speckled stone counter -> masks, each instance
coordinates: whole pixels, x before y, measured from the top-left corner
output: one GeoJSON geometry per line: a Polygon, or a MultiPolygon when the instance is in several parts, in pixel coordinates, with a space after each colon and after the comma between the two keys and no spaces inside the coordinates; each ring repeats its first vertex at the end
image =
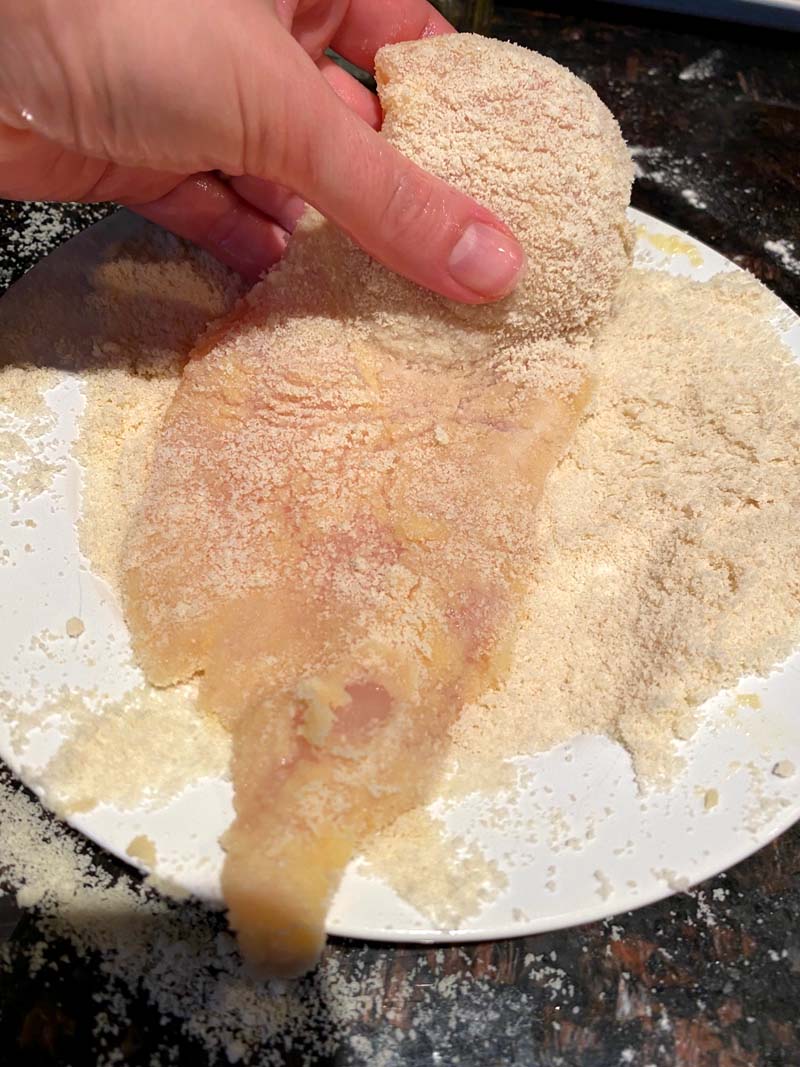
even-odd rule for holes
{"type": "MultiPolygon", "coordinates": [[[[299,997],[319,1001],[305,1030],[294,1028],[291,1043],[278,1036],[242,1063],[535,1065],[539,1067],[790,1067],[800,1063],[798,1008],[800,1001],[800,831],[796,828],[736,868],[691,891],[631,914],[569,931],[510,941],[438,949],[340,942],[328,946],[329,971],[348,987],[347,1011],[332,989],[310,978],[299,997]],[[318,1030],[339,1013],[334,1046],[320,1042],[318,1030]]],[[[640,171],[633,204],[683,228],[754,272],[794,308],[800,311],[800,37],[652,14],[598,3],[587,20],[569,3],[542,8],[498,7],[491,32],[552,55],[592,83],[619,118],[640,171]]],[[[36,912],[21,913],[11,892],[0,898],[0,941],[8,947],[0,967],[0,1062],[9,1066],[186,1063],[226,1062],[183,1034],[177,1022],[151,1009],[143,991],[113,989],[92,955],[81,958],[66,944],[51,942],[47,955],[61,965],[30,972],[30,947],[41,940],[36,912]]],[[[0,204],[0,287],[5,287],[55,245],[110,209],[0,204]]],[[[120,880],[134,878],[122,865],[97,852],[93,861],[120,880]]]]}

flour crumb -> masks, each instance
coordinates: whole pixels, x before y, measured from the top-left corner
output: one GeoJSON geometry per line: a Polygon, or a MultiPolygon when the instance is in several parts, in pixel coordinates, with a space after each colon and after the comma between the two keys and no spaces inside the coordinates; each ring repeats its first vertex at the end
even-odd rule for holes
{"type": "Polygon", "coordinates": [[[609,899],[614,894],[613,886],[604,871],[598,869],[594,871],[593,876],[598,885],[595,891],[598,896],[604,901],[609,899]]]}
{"type": "Polygon", "coordinates": [[[715,788],[710,788],[705,791],[703,799],[703,806],[705,811],[709,811],[715,808],[719,802],[719,791],[715,788]]]}
{"type": "Polygon", "coordinates": [[[775,764],[772,769],[772,774],[777,777],[782,778],[788,778],[794,776],[796,768],[792,760],[784,759],[775,764]]]}
{"type": "Polygon", "coordinates": [[[708,80],[716,75],[723,57],[721,49],[715,49],[698,60],[688,65],[678,75],[680,81],[703,81],[708,80]]]}
{"type": "Polygon", "coordinates": [[[689,188],[685,188],[681,192],[682,197],[693,207],[699,210],[706,210],[708,206],[706,202],[699,194],[696,190],[689,188]]]}
{"type": "Polygon", "coordinates": [[[139,860],[149,868],[153,869],[156,865],[157,855],[156,845],[148,835],[141,834],[132,839],[126,847],[126,852],[131,858],[139,860]]]}
{"type": "Polygon", "coordinates": [[[736,704],[738,707],[758,710],[762,708],[762,702],[760,696],[756,693],[743,693],[736,696],[736,704]]]}
{"type": "Polygon", "coordinates": [[[673,892],[687,892],[690,887],[690,881],[685,875],[678,875],[675,871],[667,868],[661,869],[651,869],[653,876],[666,883],[673,892]]]}

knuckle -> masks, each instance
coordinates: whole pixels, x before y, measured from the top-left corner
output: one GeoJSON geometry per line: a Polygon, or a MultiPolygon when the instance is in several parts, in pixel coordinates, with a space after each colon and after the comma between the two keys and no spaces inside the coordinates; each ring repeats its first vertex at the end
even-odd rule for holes
{"type": "Polygon", "coordinates": [[[208,223],[205,229],[204,239],[207,245],[224,248],[234,240],[241,225],[241,221],[235,208],[224,212],[208,223]]]}
{"type": "Polygon", "coordinates": [[[437,218],[440,214],[440,198],[437,194],[435,185],[427,176],[412,169],[399,174],[395,180],[381,216],[381,229],[384,237],[394,243],[409,243],[430,235],[431,230],[435,228],[437,218]]]}

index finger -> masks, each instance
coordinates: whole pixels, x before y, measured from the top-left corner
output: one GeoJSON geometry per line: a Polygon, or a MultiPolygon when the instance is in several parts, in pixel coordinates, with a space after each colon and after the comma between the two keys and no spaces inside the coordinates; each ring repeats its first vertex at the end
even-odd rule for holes
{"type": "Polygon", "coordinates": [[[331,47],[350,62],[366,70],[373,70],[375,53],[385,44],[456,32],[454,28],[427,0],[382,0],[378,3],[373,0],[351,0],[346,14],[331,42],[331,47]]]}

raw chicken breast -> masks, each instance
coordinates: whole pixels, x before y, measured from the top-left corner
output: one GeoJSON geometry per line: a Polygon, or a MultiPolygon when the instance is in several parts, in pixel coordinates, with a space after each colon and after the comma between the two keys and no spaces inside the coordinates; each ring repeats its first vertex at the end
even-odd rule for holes
{"type": "Polygon", "coordinates": [[[446,749],[448,728],[463,706],[500,680],[507,666],[522,591],[531,579],[536,507],[546,477],[568,440],[588,394],[585,360],[591,328],[606,314],[627,259],[626,206],[632,174],[617,125],[589,88],[552,62],[514,46],[463,36],[387,47],[377,57],[386,136],[424,166],[461,186],[499,213],[524,241],[531,267],[519,290],[494,307],[458,307],[382,270],[312,210],[306,213],[281,268],[269,275],[195,353],[165,421],[144,500],[127,538],[124,601],[136,652],[149,680],[164,686],[200,673],[202,709],[224,718],[232,732],[236,819],[225,837],[224,895],[244,953],[274,974],[295,975],[313,965],[323,946],[326,910],[344,869],[367,835],[428,797],[446,749]]]}

